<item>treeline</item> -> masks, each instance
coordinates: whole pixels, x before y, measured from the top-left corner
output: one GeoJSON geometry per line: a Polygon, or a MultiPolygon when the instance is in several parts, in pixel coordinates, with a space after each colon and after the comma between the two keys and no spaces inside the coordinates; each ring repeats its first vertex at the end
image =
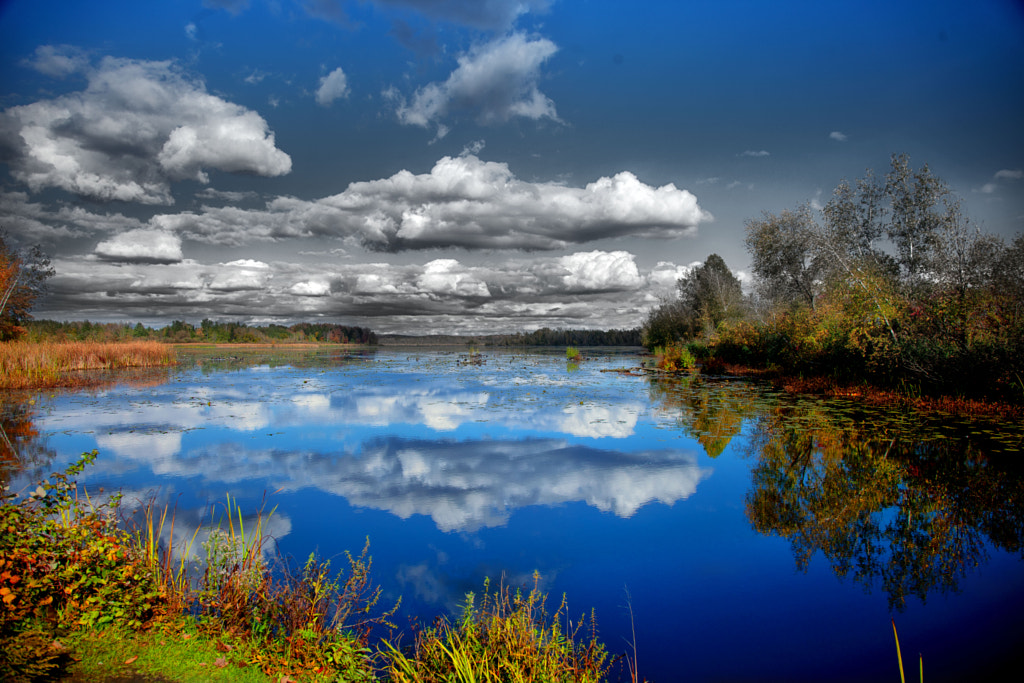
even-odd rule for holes
{"type": "Polygon", "coordinates": [[[851,185],[843,180],[820,212],[805,206],[747,221],[746,242],[755,276],[753,289],[746,295],[722,259],[714,254],[678,282],[678,297],[652,310],[643,328],[644,343],[650,347],[687,343],[694,355],[707,361],[773,368],[787,374],[829,376],[844,381],[862,381],[908,391],[1024,400],[1024,234],[1009,242],[974,227],[945,183],[924,167],[914,170],[906,156],[894,155],[884,179],[868,174],[851,185]]]}
{"type": "Polygon", "coordinates": [[[504,337],[501,343],[507,346],[641,346],[641,328],[626,330],[615,329],[611,330],[559,329],[542,328],[533,332],[526,333],[522,332],[504,337]]]}
{"type": "Polygon", "coordinates": [[[51,341],[104,341],[151,340],[180,343],[326,343],[375,345],[378,337],[371,329],[327,323],[300,323],[289,326],[270,324],[263,326],[252,326],[236,322],[218,322],[206,318],[198,326],[177,320],[162,328],[151,328],[140,323],[94,323],[87,321],[60,322],[49,320],[30,320],[24,322],[28,340],[36,342],[51,341]]]}

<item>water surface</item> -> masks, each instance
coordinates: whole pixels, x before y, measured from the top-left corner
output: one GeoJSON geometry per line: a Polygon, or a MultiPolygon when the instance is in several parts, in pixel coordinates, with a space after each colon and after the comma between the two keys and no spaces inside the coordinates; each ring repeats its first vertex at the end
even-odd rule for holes
{"type": "Polygon", "coordinates": [[[572,615],[595,609],[602,638],[613,652],[631,651],[630,604],[641,674],[654,681],[759,680],[894,680],[898,673],[889,618],[896,619],[906,658],[922,652],[930,681],[955,680],[1008,660],[1024,635],[1024,493],[1019,426],[869,411],[854,403],[782,397],[752,383],[734,380],[652,378],[642,373],[609,372],[641,364],[636,355],[595,350],[578,366],[553,353],[392,350],[259,355],[229,349],[187,355],[181,366],[95,391],[28,395],[6,406],[5,434],[29,470],[13,479],[15,488],[93,448],[101,455],[80,479],[94,496],[121,490],[127,510],[152,500],[176,505],[178,533],[203,525],[229,492],[248,511],[277,506],[268,526],[280,552],[303,560],[313,550],[328,558],[359,550],[369,537],[375,578],[391,599],[402,596],[401,620],[455,610],[468,591],[480,591],[485,578],[528,585],[535,570],[555,605],[565,593],[572,615]]]}

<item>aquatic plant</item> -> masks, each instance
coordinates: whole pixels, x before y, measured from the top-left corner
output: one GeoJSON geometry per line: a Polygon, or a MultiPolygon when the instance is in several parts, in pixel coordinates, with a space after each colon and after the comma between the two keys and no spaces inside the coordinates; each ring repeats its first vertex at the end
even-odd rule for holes
{"type": "Polygon", "coordinates": [[[567,360],[575,361],[579,360],[581,356],[580,352],[578,348],[573,346],[568,346],[566,350],[566,356],[567,360]]]}
{"type": "MultiPolygon", "coordinates": [[[[894,620],[891,620],[895,638],[899,669],[900,673],[901,683],[906,683],[902,654],[900,647],[899,639],[894,620]]],[[[919,654],[919,683],[923,683],[923,656],[919,654]]]]}
{"type": "Polygon", "coordinates": [[[545,608],[546,596],[538,589],[539,575],[534,573],[534,587],[527,593],[503,584],[492,593],[487,580],[479,606],[473,593],[467,594],[461,616],[455,624],[442,617],[429,628],[418,632],[411,651],[404,651],[386,641],[383,650],[385,675],[395,683],[431,683],[445,681],[464,683],[511,681],[589,682],[603,680],[611,664],[610,658],[598,638],[594,616],[583,615],[574,626],[567,619],[567,605],[565,597],[554,614],[549,615],[545,608]]]}
{"type": "Polygon", "coordinates": [[[146,341],[129,342],[55,342],[37,343],[17,342],[0,344],[0,389],[25,389],[64,386],[78,386],[89,383],[91,379],[75,373],[82,370],[113,369],[172,365],[175,361],[174,349],[168,345],[146,341]]]}
{"type": "Polygon", "coordinates": [[[696,362],[690,351],[686,346],[678,344],[670,344],[663,347],[659,347],[655,349],[655,363],[657,368],[667,372],[676,372],[692,370],[696,367],[696,362]]]}

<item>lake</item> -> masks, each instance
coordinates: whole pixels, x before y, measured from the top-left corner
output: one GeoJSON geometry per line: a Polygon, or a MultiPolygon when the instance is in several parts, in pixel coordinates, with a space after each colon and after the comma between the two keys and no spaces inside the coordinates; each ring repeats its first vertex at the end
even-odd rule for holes
{"type": "Polygon", "coordinates": [[[374,577],[390,601],[402,597],[399,625],[457,608],[468,591],[481,591],[485,579],[529,587],[536,571],[553,611],[565,594],[571,616],[595,611],[602,639],[613,653],[632,652],[634,632],[640,675],[657,682],[729,680],[899,680],[891,620],[895,619],[908,669],[922,654],[927,682],[982,677],[1014,659],[1024,636],[1024,431],[1020,425],[870,409],[851,401],[784,396],[752,382],[722,378],[661,378],[635,370],[643,360],[631,351],[588,349],[578,365],[552,351],[372,350],[259,351],[224,349],[179,352],[179,367],[126,374],[100,390],[22,395],[4,405],[4,433],[24,468],[10,480],[16,489],[96,448],[100,455],[78,480],[98,499],[121,490],[127,512],[151,500],[176,507],[177,536],[208,523],[229,493],[247,512],[274,509],[268,528],[280,553],[303,561],[313,550],[345,567],[343,551],[359,552],[369,537],[374,577]]]}

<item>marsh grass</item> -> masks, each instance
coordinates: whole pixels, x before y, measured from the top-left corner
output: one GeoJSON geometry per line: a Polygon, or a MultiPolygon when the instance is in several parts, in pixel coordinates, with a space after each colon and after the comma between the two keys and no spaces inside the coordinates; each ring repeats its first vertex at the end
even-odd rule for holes
{"type": "Polygon", "coordinates": [[[0,390],[79,386],[95,383],[94,379],[83,375],[80,371],[163,366],[175,364],[174,349],[168,345],[152,341],[134,342],[10,342],[0,344],[0,390]]]}
{"type": "Polygon", "coordinates": [[[208,551],[199,572],[192,562],[198,531],[175,541],[175,510],[147,504],[138,523],[120,519],[118,495],[100,503],[79,490],[72,478],[97,457],[94,451],[84,455],[64,472],[53,474],[26,495],[0,491],[0,653],[0,680],[14,683],[58,676],[73,662],[69,644],[87,658],[74,666],[83,671],[100,671],[111,661],[107,646],[142,648],[147,661],[168,660],[163,675],[180,680],[174,659],[144,651],[156,642],[195,637],[214,643],[222,664],[250,668],[278,679],[369,681],[375,676],[369,634],[378,626],[393,627],[388,620],[398,606],[383,611],[377,608],[382,593],[370,581],[372,563],[367,545],[359,556],[347,555],[348,570],[332,571],[330,562],[312,556],[299,568],[267,551],[266,523],[274,512],[261,509],[254,520],[244,517],[237,501],[229,496],[204,548],[208,551]],[[89,638],[102,630],[106,644],[89,643],[89,638]]]}
{"type": "Polygon", "coordinates": [[[468,594],[459,620],[454,624],[443,618],[427,629],[418,632],[411,650],[404,651],[389,642],[384,642],[384,672],[388,680],[398,683],[482,683],[542,681],[549,682],[587,682],[603,680],[611,664],[608,654],[598,638],[595,617],[583,615],[574,623],[569,617],[565,597],[553,615],[545,609],[546,596],[538,589],[539,575],[534,574],[534,587],[528,592],[502,585],[492,593],[487,581],[479,605],[473,593],[468,594]]]}
{"type": "MultiPolygon", "coordinates": [[[[903,661],[898,634],[894,620],[891,620],[894,633],[901,683],[906,683],[905,673],[903,661]]],[[[919,683],[923,683],[923,656],[919,654],[919,683]]]]}
{"type": "Polygon", "coordinates": [[[696,360],[690,351],[688,347],[680,344],[670,344],[664,347],[656,347],[654,351],[655,359],[655,366],[659,369],[665,372],[674,373],[694,370],[696,366],[696,360]]]}

